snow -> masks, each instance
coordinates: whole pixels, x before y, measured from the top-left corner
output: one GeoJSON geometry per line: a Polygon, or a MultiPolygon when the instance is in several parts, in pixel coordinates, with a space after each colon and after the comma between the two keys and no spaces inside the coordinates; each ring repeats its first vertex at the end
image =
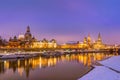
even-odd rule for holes
{"type": "Polygon", "coordinates": [[[102,66],[95,66],[95,68],[87,74],[81,78],[77,80],[120,80],[120,56],[115,56],[113,57],[112,57],[102,61],[98,61],[98,63],[102,64],[102,66]]]}
{"type": "Polygon", "coordinates": [[[120,72],[120,56],[115,56],[113,57],[112,57],[103,61],[100,61],[99,63],[107,67],[115,70],[120,72]]]}
{"type": "Polygon", "coordinates": [[[4,55],[0,58],[4,59],[9,58],[16,58],[18,56],[14,55],[4,55]]]}
{"type": "Polygon", "coordinates": [[[103,66],[96,66],[94,69],[84,76],[81,78],[77,80],[120,80],[120,74],[113,71],[108,68],[107,68],[103,66]]]}
{"type": "MultiPolygon", "coordinates": [[[[10,54],[8,55],[4,55],[1,57],[0,58],[1,59],[13,59],[22,58],[26,58],[33,57],[31,55],[27,54],[10,54]]],[[[35,56],[34,54],[33,56],[35,56]]]]}

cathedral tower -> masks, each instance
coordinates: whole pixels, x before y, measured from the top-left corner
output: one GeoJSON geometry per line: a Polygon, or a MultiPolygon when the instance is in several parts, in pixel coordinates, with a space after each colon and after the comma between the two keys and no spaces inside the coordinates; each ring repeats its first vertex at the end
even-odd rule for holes
{"type": "Polygon", "coordinates": [[[102,43],[102,41],[100,33],[98,35],[98,42],[102,43]]]}
{"type": "Polygon", "coordinates": [[[25,39],[26,41],[30,41],[32,39],[32,35],[30,31],[30,27],[28,25],[27,28],[25,35],[25,39]]]}
{"type": "Polygon", "coordinates": [[[83,43],[86,44],[87,44],[87,37],[85,37],[83,43]]]}
{"type": "Polygon", "coordinates": [[[88,47],[91,48],[91,42],[92,44],[90,35],[89,33],[87,39],[88,47]]]}
{"type": "Polygon", "coordinates": [[[89,33],[87,39],[88,44],[91,44],[91,38],[89,33]]]}

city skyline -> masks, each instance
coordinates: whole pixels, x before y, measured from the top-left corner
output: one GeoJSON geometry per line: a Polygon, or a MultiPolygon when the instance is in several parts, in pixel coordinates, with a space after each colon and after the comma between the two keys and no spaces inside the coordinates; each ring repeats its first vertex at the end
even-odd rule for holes
{"type": "Polygon", "coordinates": [[[0,17],[0,35],[4,38],[10,39],[8,38],[11,37],[15,35],[17,36],[20,34],[24,34],[27,25],[28,27],[28,24],[31,28],[31,32],[36,38],[40,40],[44,38],[50,39],[54,38],[55,39],[60,43],[66,42],[69,41],[83,41],[84,37],[89,35],[90,34],[93,40],[96,40],[99,32],[101,33],[102,39],[104,43],[109,44],[120,44],[120,40],[119,36],[120,32],[119,33],[120,26],[119,28],[120,24],[119,22],[120,20],[120,15],[119,17],[120,12],[119,10],[120,6],[119,3],[120,1],[118,0],[112,1],[114,0],[102,0],[98,1],[94,0],[90,1],[86,0],[74,0],[76,1],[70,0],[65,0],[67,1],[61,0],[57,0],[59,1],[53,0],[49,1],[49,0],[44,1],[42,0],[41,1],[37,0],[33,1],[34,0],[25,0],[27,1],[22,0],[18,1],[14,0],[9,1],[8,0],[4,1],[0,1],[0,12],[1,10],[0,17]]]}
{"type": "MultiPolygon", "coordinates": [[[[0,36],[0,38],[4,40],[10,41],[14,40],[12,41],[16,40],[14,41],[18,40],[22,40],[31,41],[32,39],[36,41],[34,42],[45,41],[43,40],[47,41],[46,40],[49,42],[49,40],[45,38],[41,39],[41,40],[36,38],[35,35],[34,36],[31,32],[31,29],[29,25],[26,27],[26,32],[23,33],[22,31],[23,34],[16,35],[12,36],[10,36],[8,40],[3,38],[0,36]]],[[[52,38],[50,41],[55,40],[56,43],[57,42],[58,44],[62,44],[69,43],[67,44],[71,43],[69,44],[74,43],[79,43],[77,42],[84,43],[85,41],[85,44],[87,40],[89,42],[90,40],[90,43],[94,43],[93,44],[97,42],[99,39],[101,44],[102,42],[103,41],[100,33],[98,33],[97,39],[92,39],[90,34],[89,33],[86,37],[85,35],[83,39],[82,40],[82,41],[77,40],[79,41],[73,41],[71,40],[70,42],[70,40],[66,42],[64,40],[64,43],[60,43],[56,41],[56,39],[52,38]]]]}

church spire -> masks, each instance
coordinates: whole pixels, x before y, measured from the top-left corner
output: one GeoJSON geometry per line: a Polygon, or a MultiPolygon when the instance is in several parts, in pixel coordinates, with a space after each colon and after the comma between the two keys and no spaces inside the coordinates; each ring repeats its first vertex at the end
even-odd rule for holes
{"type": "Polygon", "coordinates": [[[90,34],[88,34],[87,41],[89,48],[91,48],[91,39],[90,34]]]}
{"type": "Polygon", "coordinates": [[[30,32],[30,28],[28,24],[27,28],[27,32],[30,32]]]}
{"type": "Polygon", "coordinates": [[[87,37],[84,38],[84,42],[86,45],[87,41],[87,37]]]}
{"type": "Polygon", "coordinates": [[[26,41],[30,41],[32,39],[32,35],[30,31],[30,27],[28,25],[27,28],[25,35],[25,39],[26,41]]]}
{"type": "Polygon", "coordinates": [[[91,38],[89,33],[87,39],[88,43],[91,43],[91,38]]]}
{"type": "Polygon", "coordinates": [[[98,37],[98,41],[101,41],[101,34],[99,32],[98,37]]]}

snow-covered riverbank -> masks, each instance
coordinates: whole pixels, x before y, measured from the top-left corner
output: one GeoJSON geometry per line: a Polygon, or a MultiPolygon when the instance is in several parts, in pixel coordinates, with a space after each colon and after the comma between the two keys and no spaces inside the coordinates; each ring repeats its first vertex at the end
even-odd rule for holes
{"type": "Polygon", "coordinates": [[[102,64],[102,66],[95,66],[95,68],[87,74],[81,78],[77,80],[120,80],[120,56],[115,56],[113,57],[112,57],[103,61],[99,61],[100,64],[102,64]]]}
{"type": "Polygon", "coordinates": [[[1,60],[6,59],[4,60],[9,59],[14,59],[27,58],[35,57],[40,55],[40,53],[9,53],[5,54],[0,54],[0,58],[1,60]]]}
{"type": "Polygon", "coordinates": [[[105,66],[106,67],[110,68],[119,72],[120,72],[120,56],[116,56],[112,57],[106,60],[98,62],[101,64],[105,66]]]}

